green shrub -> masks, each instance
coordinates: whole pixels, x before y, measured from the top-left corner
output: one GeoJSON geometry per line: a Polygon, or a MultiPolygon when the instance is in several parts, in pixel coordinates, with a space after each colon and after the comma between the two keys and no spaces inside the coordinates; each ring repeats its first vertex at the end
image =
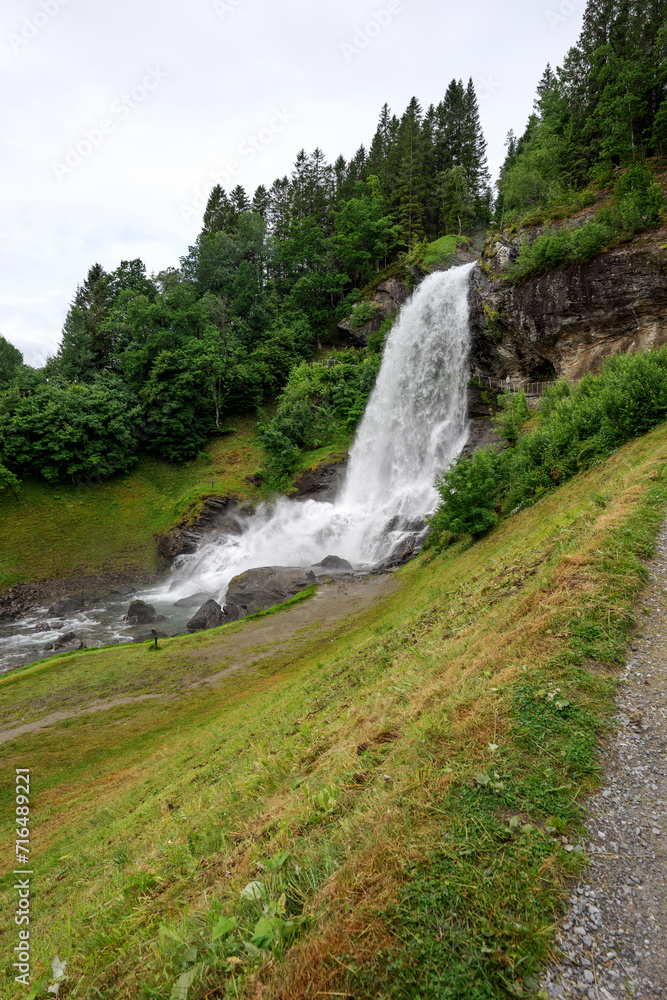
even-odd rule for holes
{"type": "Polygon", "coordinates": [[[511,445],[515,445],[522,428],[529,418],[530,414],[527,403],[525,392],[521,391],[517,393],[506,392],[498,397],[499,411],[493,419],[494,425],[506,442],[511,445]]]}
{"type": "Polygon", "coordinates": [[[303,364],[293,369],[279,399],[277,411],[272,420],[263,423],[260,432],[260,439],[269,456],[268,464],[270,472],[286,473],[297,465],[301,451],[322,447],[342,433],[349,433],[363,414],[368,397],[374,385],[381,362],[380,354],[369,351],[355,352],[351,349],[334,354],[334,361],[340,362],[330,367],[320,364],[309,365],[303,364]]]}
{"type": "Polygon", "coordinates": [[[563,383],[555,386],[542,400],[538,414],[538,425],[534,431],[519,436],[517,426],[524,412],[520,398],[506,403],[498,422],[507,429],[506,440],[514,446],[502,452],[492,447],[475,452],[471,457],[460,456],[443,474],[437,486],[442,501],[431,521],[435,547],[441,544],[444,534],[479,536],[494,526],[501,514],[511,514],[533,503],[580,471],[602,460],[631,438],[644,433],[667,418],[667,349],[661,349],[635,355],[616,355],[606,361],[599,375],[587,375],[575,390],[563,383]]]}
{"type": "Polygon", "coordinates": [[[376,307],[368,301],[362,301],[353,311],[350,318],[350,330],[357,330],[367,322],[373,320],[376,315],[376,307]]]}
{"type": "Polygon", "coordinates": [[[97,376],[91,385],[53,383],[44,381],[35,376],[20,385],[18,381],[0,397],[0,452],[3,462],[11,472],[20,474],[33,473],[51,482],[62,480],[76,482],[89,477],[105,477],[119,471],[126,471],[135,463],[141,428],[141,410],[132,394],[118,378],[111,376],[97,376]]]}
{"type": "Polygon", "coordinates": [[[621,239],[660,225],[662,218],[664,203],[662,191],[650,171],[640,164],[627,169],[615,186],[616,206],[602,208],[592,220],[580,226],[566,225],[560,228],[548,228],[533,242],[527,236],[522,242],[518,259],[508,272],[509,280],[517,283],[556,268],[585,263],[595,258],[605,249],[621,239]]]}

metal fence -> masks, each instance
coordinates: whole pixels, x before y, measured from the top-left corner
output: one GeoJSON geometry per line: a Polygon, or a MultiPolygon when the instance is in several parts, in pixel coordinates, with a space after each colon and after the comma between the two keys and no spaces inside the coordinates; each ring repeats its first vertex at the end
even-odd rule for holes
{"type": "MultiPolygon", "coordinates": [[[[526,396],[540,396],[559,383],[556,381],[530,381],[523,379],[499,379],[487,377],[473,376],[474,381],[479,384],[498,392],[503,392],[508,390],[514,393],[521,391],[525,392],[526,396]]],[[[572,386],[577,385],[580,380],[565,379],[561,379],[560,382],[565,381],[572,386]]]]}

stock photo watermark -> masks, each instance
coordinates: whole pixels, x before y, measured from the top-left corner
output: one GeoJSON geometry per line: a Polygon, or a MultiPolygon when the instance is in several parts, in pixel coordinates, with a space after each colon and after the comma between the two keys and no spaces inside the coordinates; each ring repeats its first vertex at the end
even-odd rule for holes
{"type": "Polygon", "coordinates": [[[558,7],[549,10],[544,14],[551,28],[566,21],[571,15],[580,11],[582,7],[586,4],[587,0],[562,0],[558,7]]]}
{"type": "Polygon", "coordinates": [[[487,77],[482,77],[475,81],[475,90],[478,101],[483,101],[492,96],[495,92],[501,88],[502,84],[491,76],[487,77]]]}
{"type": "Polygon", "coordinates": [[[16,893],[16,903],[14,922],[18,929],[18,942],[13,948],[15,960],[12,967],[17,970],[14,980],[28,987],[30,978],[30,946],[31,896],[30,878],[34,872],[29,867],[30,859],[30,768],[16,768],[15,773],[15,824],[16,828],[15,851],[15,863],[18,867],[12,872],[17,878],[13,888],[16,893]]]}
{"type": "Polygon", "coordinates": [[[228,189],[241,172],[243,165],[251,162],[272,143],[277,136],[284,132],[298,116],[284,109],[274,109],[272,116],[266,126],[253,135],[247,137],[239,145],[235,159],[230,159],[221,169],[211,172],[208,179],[209,187],[200,186],[196,189],[189,204],[182,204],[179,211],[185,222],[199,217],[206,206],[212,185],[218,185],[228,189]]]}
{"type": "Polygon", "coordinates": [[[52,161],[51,167],[56,178],[61,182],[82,164],[105,141],[106,137],[114,132],[118,123],[126,120],[132,112],[142,105],[152,92],[156,90],[167,77],[167,73],[158,67],[153,67],[147,69],[140,83],[114,101],[109,114],[99,120],[95,126],[85,130],[82,136],[76,143],[69,145],[61,159],[52,161]]]}
{"type": "Polygon", "coordinates": [[[31,16],[24,17],[17,32],[8,33],[9,42],[15,52],[19,51],[38,35],[40,31],[50,23],[63,6],[67,6],[72,0],[41,0],[39,7],[31,16]]]}
{"type": "Polygon", "coordinates": [[[363,25],[357,26],[351,42],[344,42],[340,44],[340,50],[348,64],[357,56],[361,54],[392,22],[397,15],[403,13],[402,0],[390,0],[386,7],[372,12],[369,20],[363,25]]]}
{"type": "Polygon", "coordinates": [[[232,13],[244,4],[246,0],[214,0],[213,6],[219,18],[223,19],[230,13],[232,13]]]}

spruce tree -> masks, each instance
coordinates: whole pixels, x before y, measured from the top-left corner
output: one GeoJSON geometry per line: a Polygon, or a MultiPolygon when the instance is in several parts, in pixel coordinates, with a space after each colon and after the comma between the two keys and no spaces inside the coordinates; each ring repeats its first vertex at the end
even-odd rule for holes
{"type": "Polygon", "coordinates": [[[417,241],[423,238],[424,191],[426,186],[425,182],[423,156],[422,110],[417,98],[413,96],[401,119],[398,140],[400,162],[397,189],[397,210],[398,222],[401,227],[401,241],[406,247],[410,247],[417,241]]]}
{"type": "Polygon", "coordinates": [[[64,323],[61,342],[55,361],[56,367],[63,377],[72,381],[88,380],[97,372],[110,365],[110,345],[108,337],[103,328],[104,321],[107,317],[115,295],[113,276],[106,273],[100,264],[94,264],[82,285],[78,287],[64,323]]]}
{"type": "Polygon", "coordinates": [[[226,230],[229,225],[232,212],[229,200],[226,193],[222,187],[218,184],[212,190],[208,200],[203,219],[203,226],[204,232],[213,233],[226,230]]]}

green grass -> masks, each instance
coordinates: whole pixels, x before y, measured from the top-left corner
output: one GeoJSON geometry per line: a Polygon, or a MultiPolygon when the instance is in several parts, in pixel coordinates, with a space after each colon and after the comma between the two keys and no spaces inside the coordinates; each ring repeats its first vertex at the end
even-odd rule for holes
{"type": "MultiPolygon", "coordinates": [[[[553,944],[553,926],[584,859],[563,849],[563,835],[575,843],[582,821],[581,800],[598,779],[596,741],[609,730],[616,671],[635,623],[633,606],[667,501],[667,428],[662,425],[495,529],[475,545],[459,543],[433,559],[412,562],[397,575],[400,586],[392,596],[334,624],[301,630],[272,651],[265,630],[284,625],[297,610],[232,626],[231,640],[247,643],[247,664],[214,687],[188,689],[187,682],[226,666],[225,631],[165,641],[157,655],[142,647],[95,650],[39,664],[0,680],[0,716],[6,724],[141,691],[169,695],[166,700],[127,704],[71,719],[0,746],[6,774],[30,766],[33,785],[35,923],[33,973],[46,979],[55,952],[69,963],[61,997],[170,1000],[178,980],[187,1000],[209,997],[289,998],[342,993],[375,1000],[536,996],[536,977],[553,944]],[[257,900],[241,894],[250,882],[264,883],[257,900]],[[221,916],[233,922],[214,940],[221,916]]],[[[13,857],[12,796],[9,782],[0,790],[1,857],[13,857]]],[[[14,941],[12,875],[2,881],[4,941],[14,941]]],[[[0,997],[25,996],[7,968],[0,997]]]]}
{"type": "Polygon", "coordinates": [[[142,457],[131,473],[96,484],[76,486],[51,485],[35,480],[23,481],[18,501],[7,492],[0,494],[0,589],[28,580],[129,571],[151,572],[157,568],[157,557],[153,535],[171,528],[183,517],[195,513],[204,497],[211,494],[236,496],[256,501],[264,498],[260,490],[245,481],[245,477],[256,472],[264,457],[256,436],[256,420],[249,418],[239,418],[230,432],[213,440],[196,460],[180,465],[173,465],[155,458],[142,457]]]}

